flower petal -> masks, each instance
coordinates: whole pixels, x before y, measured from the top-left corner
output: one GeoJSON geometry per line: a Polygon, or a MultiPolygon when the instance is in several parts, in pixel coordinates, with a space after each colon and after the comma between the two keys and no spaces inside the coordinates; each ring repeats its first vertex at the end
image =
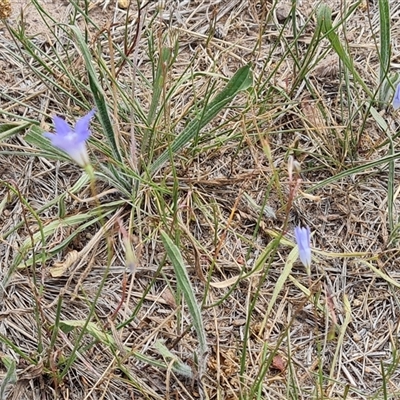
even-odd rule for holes
{"type": "Polygon", "coordinates": [[[56,133],[53,134],[49,133],[44,133],[43,135],[51,141],[52,145],[68,153],[69,153],[69,150],[75,146],[74,133],[70,131],[67,135],[63,136],[56,133]]]}
{"type": "Polygon", "coordinates": [[[62,136],[68,135],[69,132],[71,132],[71,128],[70,126],[64,119],[57,116],[53,116],[53,121],[55,128],[56,134],[62,136]]]}
{"type": "Polygon", "coordinates": [[[53,142],[53,138],[55,135],[54,133],[46,132],[44,132],[43,135],[45,137],[51,141],[52,142],[53,142]]]}
{"type": "Polygon", "coordinates": [[[92,110],[86,115],[78,120],[75,127],[75,130],[71,128],[69,124],[63,119],[57,116],[52,117],[55,127],[55,133],[53,134],[46,132],[42,135],[50,140],[53,146],[58,148],[68,154],[72,160],[83,167],[89,166],[90,162],[86,146],[86,141],[90,134],[89,126],[90,120],[95,112],[95,110],[92,110]]]}
{"type": "Polygon", "coordinates": [[[86,142],[83,141],[66,151],[73,161],[74,160],[79,166],[83,167],[87,166],[90,163],[88,153],[87,154],[86,142]]]}
{"type": "Polygon", "coordinates": [[[75,127],[75,132],[79,138],[79,140],[81,140],[85,141],[89,138],[90,134],[89,126],[91,118],[92,118],[96,111],[97,110],[93,109],[86,115],[77,120],[75,127]]]}
{"type": "Polygon", "coordinates": [[[294,231],[296,240],[299,250],[299,257],[303,265],[307,268],[311,266],[312,257],[311,253],[310,242],[310,229],[308,226],[304,228],[296,227],[294,231]]]}
{"type": "Polygon", "coordinates": [[[399,107],[400,109],[400,83],[399,83],[396,88],[395,93],[394,95],[392,104],[394,109],[397,110],[399,107]]]}

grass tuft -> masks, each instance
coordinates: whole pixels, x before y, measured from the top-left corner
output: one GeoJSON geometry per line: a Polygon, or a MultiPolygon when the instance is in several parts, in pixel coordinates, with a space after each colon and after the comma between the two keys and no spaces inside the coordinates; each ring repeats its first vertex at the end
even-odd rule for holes
{"type": "Polygon", "coordinates": [[[400,6],[386,0],[374,3],[253,1],[151,2],[82,2],[54,3],[33,0],[3,11],[0,40],[0,191],[0,283],[1,305],[0,398],[32,399],[39,390],[43,399],[291,399],[388,399],[400,396],[400,372],[396,322],[399,318],[399,191],[397,176],[398,116],[389,103],[398,78],[395,72],[399,49],[397,43],[400,6]],[[65,153],[54,148],[42,133],[53,131],[52,116],[59,115],[72,123],[95,107],[88,144],[91,166],[82,171],[65,153]],[[312,266],[306,269],[300,264],[293,229],[305,225],[311,227],[312,266]]]}

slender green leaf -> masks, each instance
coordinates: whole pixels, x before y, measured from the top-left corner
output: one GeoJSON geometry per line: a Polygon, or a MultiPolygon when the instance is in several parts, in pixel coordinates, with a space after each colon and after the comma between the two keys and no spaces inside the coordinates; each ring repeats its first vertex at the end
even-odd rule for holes
{"type": "Polygon", "coordinates": [[[387,76],[390,64],[390,55],[391,51],[390,38],[390,21],[389,0],[379,0],[379,6],[380,28],[380,52],[379,56],[380,66],[380,79],[379,83],[380,87],[379,92],[379,101],[383,103],[386,98],[388,89],[390,86],[390,81],[387,76]]]}
{"type": "Polygon", "coordinates": [[[399,282],[388,275],[381,269],[376,267],[371,263],[363,260],[359,260],[361,263],[369,268],[378,276],[390,284],[399,289],[400,289],[400,282],[399,282]]]}
{"type": "Polygon", "coordinates": [[[109,210],[105,211],[100,216],[97,210],[88,213],[78,214],[55,220],[43,227],[43,229],[33,234],[31,240],[30,236],[24,241],[19,249],[19,253],[15,260],[15,263],[19,269],[23,269],[32,265],[35,259],[33,256],[25,260],[26,253],[31,249],[32,245],[32,238],[36,246],[40,242],[44,243],[45,239],[54,234],[58,229],[80,225],[73,229],[71,234],[55,247],[45,251],[40,261],[43,262],[61,251],[81,232],[97,222],[100,221],[108,215],[113,212],[113,208],[109,210]]]}
{"type": "Polygon", "coordinates": [[[111,121],[109,117],[107,105],[104,92],[99,81],[95,70],[93,66],[94,64],[90,51],[80,30],[77,26],[71,26],[71,30],[75,33],[80,50],[84,59],[88,74],[89,79],[89,83],[94,99],[98,111],[98,115],[105,135],[112,149],[114,157],[121,162],[122,158],[116,141],[114,132],[111,121]]]}
{"type": "Polygon", "coordinates": [[[0,125],[0,141],[1,141],[13,136],[22,132],[32,124],[28,122],[22,122],[20,123],[14,123],[4,124],[0,125]]]}
{"type": "Polygon", "coordinates": [[[170,48],[166,47],[163,47],[159,58],[156,71],[156,75],[154,79],[152,99],[148,115],[147,120],[149,126],[154,120],[156,116],[156,111],[159,104],[162,91],[165,81],[165,71],[166,67],[170,64],[172,56],[172,52],[170,48]]]}
{"type": "Polygon", "coordinates": [[[175,371],[182,375],[190,378],[193,374],[192,372],[192,368],[188,365],[184,363],[181,359],[171,352],[162,342],[158,340],[155,344],[155,348],[164,358],[167,362],[169,365],[171,360],[172,362],[173,360],[173,366],[175,369],[175,371]]]}
{"type": "Polygon", "coordinates": [[[188,306],[192,321],[198,337],[202,357],[206,352],[207,347],[204,327],[200,308],[196,300],[192,286],[181,254],[178,248],[164,231],[161,231],[161,237],[170,260],[171,260],[176,276],[178,285],[183,294],[188,306]]]}
{"type": "Polygon", "coordinates": [[[350,302],[347,295],[345,293],[343,296],[344,313],[345,315],[344,320],[341,326],[336,348],[333,358],[331,362],[330,377],[333,380],[335,377],[335,371],[337,371],[337,365],[339,361],[340,354],[343,350],[343,346],[345,337],[347,330],[347,328],[350,323],[352,319],[352,312],[350,302]]]}
{"type": "Polygon", "coordinates": [[[16,362],[11,358],[5,355],[3,355],[2,357],[1,355],[1,360],[7,371],[0,385],[0,400],[6,400],[7,397],[6,392],[6,388],[10,385],[14,385],[17,381],[16,366],[16,362]]]}
{"type": "Polygon", "coordinates": [[[285,283],[289,276],[291,272],[294,263],[298,257],[298,247],[296,246],[291,251],[288,256],[283,270],[279,277],[274,289],[271,299],[268,303],[268,307],[265,313],[262,326],[264,327],[268,321],[269,315],[271,311],[275,304],[279,294],[283,288],[285,283]]]}
{"type": "Polygon", "coordinates": [[[350,169],[343,171],[316,184],[305,192],[310,193],[329,184],[336,182],[344,178],[358,173],[362,173],[370,169],[375,168],[382,165],[398,159],[400,158],[400,153],[394,153],[396,154],[389,155],[365,164],[360,165],[350,169]]]}
{"type": "MultiPolygon", "coordinates": [[[[317,25],[326,36],[339,57],[352,74],[354,78],[363,88],[370,98],[373,98],[373,94],[355,68],[352,60],[343,46],[339,37],[332,25],[332,11],[326,4],[322,4],[318,9],[317,14],[317,25]]],[[[352,9],[355,9],[356,6],[353,5],[352,9]]]]}
{"type": "Polygon", "coordinates": [[[115,345],[115,341],[113,337],[109,334],[104,332],[96,323],[92,322],[87,323],[87,320],[64,320],[59,322],[60,328],[63,332],[68,333],[73,329],[77,327],[81,328],[85,328],[88,333],[101,342],[106,345],[109,346],[115,345]]]}
{"type": "Polygon", "coordinates": [[[198,117],[191,121],[181,134],[172,142],[168,149],[161,154],[151,166],[151,172],[154,173],[169,159],[171,154],[173,155],[178,152],[191,141],[200,130],[207,124],[225,107],[232,101],[239,92],[247,89],[251,86],[253,81],[250,66],[250,64],[239,69],[227,84],[223,90],[217,94],[215,98],[205,107],[204,111],[198,117]]]}

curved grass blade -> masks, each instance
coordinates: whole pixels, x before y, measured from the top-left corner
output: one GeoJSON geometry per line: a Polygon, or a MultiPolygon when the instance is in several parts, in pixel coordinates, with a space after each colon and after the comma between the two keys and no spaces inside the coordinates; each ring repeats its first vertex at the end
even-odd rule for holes
{"type": "Polygon", "coordinates": [[[192,286],[181,254],[178,248],[164,231],[161,231],[161,236],[169,258],[171,261],[176,275],[178,286],[183,293],[191,316],[193,325],[196,331],[199,342],[201,357],[203,357],[206,352],[207,346],[206,341],[206,337],[200,308],[196,300],[192,286]]]}
{"type": "MultiPolygon", "coordinates": [[[[325,34],[331,44],[332,47],[338,55],[341,60],[352,74],[354,78],[362,87],[371,99],[373,98],[373,94],[355,68],[353,62],[351,58],[347,53],[345,49],[342,45],[339,37],[335,31],[332,25],[332,11],[326,4],[322,4],[319,8],[317,12],[317,25],[324,35],[325,34]]],[[[357,3],[351,7],[349,13],[351,13],[359,5],[357,3]]]]}
{"type": "Polygon", "coordinates": [[[168,364],[173,366],[176,372],[180,373],[179,374],[192,379],[193,373],[191,367],[183,362],[178,356],[174,354],[159,340],[157,340],[154,346],[158,353],[162,355],[165,360],[170,362],[168,364]]]}
{"type": "Polygon", "coordinates": [[[192,140],[199,131],[207,124],[225,107],[232,101],[239,92],[248,89],[253,83],[252,75],[250,65],[246,65],[238,70],[230,80],[222,91],[218,93],[214,99],[207,105],[206,105],[204,110],[198,117],[191,121],[181,134],[172,142],[168,149],[161,154],[150,167],[150,172],[155,173],[169,159],[171,154],[174,155],[192,140]]]}
{"type": "Polygon", "coordinates": [[[298,257],[298,246],[294,247],[288,256],[283,270],[279,277],[279,278],[276,284],[270,302],[269,300],[268,308],[265,314],[262,324],[262,331],[268,322],[269,315],[273,308],[275,304],[279,294],[282,290],[291,272],[294,263],[298,257]]]}
{"type": "Polygon", "coordinates": [[[19,248],[19,252],[14,262],[14,263],[18,269],[24,269],[34,264],[36,258],[25,258],[26,254],[32,249],[32,245],[31,240],[33,240],[35,246],[41,242],[44,244],[45,240],[60,229],[77,226],[69,236],[52,249],[47,249],[44,251],[40,261],[43,263],[66,247],[78,234],[97,222],[101,221],[101,219],[113,212],[112,208],[99,217],[96,213],[97,209],[93,212],[74,215],[55,220],[44,226],[42,230],[33,234],[31,239],[30,237],[25,240],[19,248]]]}
{"type": "Polygon", "coordinates": [[[122,163],[122,158],[116,141],[111,121],[108,114],[108,111],[104,93],[99,81],[95,70],[93,66],[93,60],[91,56],[90,51],[78,27],[76,26],[72,26],[70,27],[77,39],[77,42],[83,56],[89,79],[89,83],[97,109],[99,118],[104,132],[112,149],[114,158],[122,163]]]}
{"type": "Polygon", "coordinates": [[[0,358],[2,363],[5,367],[6,369],[6,373],[1,383],[0,384],[0,400],[6,399],[7,398],[6,389],[9,389],[9,386],[13,386],[17,381],[16,366],[16,362],[10,357],[6,355],[2,355],[0,358]]]}
{"type": "Polygon", "coordinates": [[[0,141],[2,141],[6,139],[22,132],[32,124],[28,122],[21,122],[19,123],[13,123],[1,124],[0,127],[0,141]]]}
{"type": "Polygon", "coordinates": [[[175,54],[173,53],[171,48],[167,47],[163,47],[160,53],[160,57],[157,64],[156,74],[154,78],[152,98],[148,115],[147,120],[147,124],[150,126],[154,121],[157,115],[156,111],[159,104],[162,93],[162,89],[165,83],[165,69],[170,66],[175,58],[175,54]]]}
{"type": "Polygon", "coordinates": [[[375,168],[383,164],[389,163],[396,160],[400,159],[400,153],[396,153],[391,155],[383,157],[377,160],[343,171],[336,175],[330,177],[318,183],[310,188],[306,190],[306,193],[310,193],[327,185],[338,181],[348,176],[359,173],[362,173],[369,169],[375,168]]]}
{"type": "Polygon", "coordinates": [[[386,99],[388,90],[390,86],[390,81],[387,76],[389,70],[390,64],[391,49],[390,42],[390,21],[389,0],[379,0],[379,7],[380,29],[380,47],[379,51],[380,73],[380,79],[379,83],[380,87],[379,92],[379,102],[384,103],[386,99]]]}

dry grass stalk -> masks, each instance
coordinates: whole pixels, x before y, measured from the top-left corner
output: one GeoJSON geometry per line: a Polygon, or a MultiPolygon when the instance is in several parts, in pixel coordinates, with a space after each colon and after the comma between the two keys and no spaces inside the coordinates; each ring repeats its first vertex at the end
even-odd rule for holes
{"type": "MultiPolygon", "coordinates": [[[[381,365],[389,367],[396,350],[400,313],[398,288],[384,277],[399,281],[399,249],[390,245],[387,221],[388,174],[385,168],[359,173],[320,189],[316,198],[298,196],[289,216],[289,229],[302,222],[312,226],[314,248],[320,250],[310,277],[296,263],[264,327],[264,315],[291,248],[289,240],[278,249],[264,284],[258,286],[263,269],[242,280],[243,271],[248,273],[283,224],[284,204],[289,191],[286,163],[288,151],[299,156],[303,191],[346,166],[381,158],[388,149],[373,147],[387,138],[370,117],[366,122],[366,133],[360,138],[358,160],[353,160],[341,145],[346,135],[342,122],[355,104],[341,95],[343,89],[334,55],[331,64],[325,62],[311,70],[309,81],[324,107],[316,108],[303,84],[287,105],[279,102],[258,114],[254,103],[239,122],[232,109],[219,117],[227,122],[223,134],[229,138],[219,147],[206,148],[188,165],[178,159],[175,176],[166,169],[155,183],[171,188],[178,185],[176,220],[183,235],[183,251],[198,299],[208,290],[203,317],[211,350],[204,385],[209,398],[240,399],[240,392],[255,383],[270,349],[278,350],[261,386],[264,399],[286,399],[288,385],[302,389],[301,398],[311,398],[318,390],[318,373],[332,377],[325,387],[328,398],[342,398],[346,385],[350,385],[353,399],[371,399],[382,387],[381,365]],[[348,297],[352,315],[339,350],[335,336],[328,341],[328,333],[338,335],[347,317],[343,294],[348,297]],[[266,215],[258,222],[265,194],[276,218],[266,215]],[[259,297],[251,316],[247,312],[256,292],[259,297]],[[242,361],[243,340],[247,322],[249,333],[242,361]],[[367,265],[377,262],[381,276],[367,265]],[[331,362],[337,354],[337,363],[331,371],[331,362]],[[267,145],[274,163],[268,162],[267,145]],[[270,189],[276,178],[280,183],[270,189]]],[[[88,335],[84,339],[91,352],[81,352],[63,382],[58,387],[50,378],[54,367],[69,355],[74,346],[74,333],[61,332],[54,347],[50,346],[58,301],[63,301],[61,320],[85,320],[107,266],[107,245],[96,225],[81,232],[53,264],[37,265],[35,274],[30,266],[13,272],[2,301],[0,331],[32,358],[37,356],[39,331],[50,362],[29,362],[3,344],[1,349],[19,360],[17,367],[18,384],[13,388],[13,398],[32,399],[39,390],[41,398],[89,399],[172,398],[195,399],[200,395],[196,382],[178,375],[170,368],[164,370],[140,361],[132,355],[135,350],[164,360],[154,351],[157,341],[162,340],[177,357],[189,364],[197,345],[195,334],[188,328],[190,317],[183,301],[178,303],[172,293],[177,281],[171,266],[166,265],[157,273],[165,254],[154,229],[160,224],[154,193],[146,187],[140,194],[143,201],[142,219],[135,224],[136,245],[140,250],[140,263],[124,297],[122,282],[124,263],[122,238],[113,222],[108,226],[114,251],[109,275],[96,307],[96,323],[107,331],[115,345],[113,351],[104,343],[88,335]],[[132,321],[122,329],[115,328],[134,314],[132,321]],[[51,274],[54,265],[63,267],[61,275],[51,274]],[[114,320],[110,318],[123,300],[127,299],[114,320]],[[34,310],[39,308],[42,325],[38,324],[34,310]]],[[[208,76],[220,71],[229,77],[244,61],[253,60],[255,75],[277,67],[279,71],[259,95],[260,99],[273,86],[287,93],[295,66],[289,61],[281,62],[293,33],[290,26],[275,20],[268,1],[211,1],[167,2],[152,28],[157,36],[169,30],[179,37],[179,54],[172,75],[179,77],[194,55],[193,70],[204,72],[189,85],[182,85],[168,111],[173,121],[181,118],[205,92],[208,76]],[[208,31],[219,28],[222,34],[208,40],[208,31]],[[276,35],[282,27],[286,35],[276,35]]],[[[37,151],[22,135],[2,141],[0,160],[2,179],[17,188],[35,210],[50,202],[60,193],[68,192],[82,173],[68,163],[56,164],[46,159],[6,154],[17,149],[26,153],[37,151]]],[[[1,38],[0,65],[5,72],[2,77],[1,110],[42,122],[44,129],[48,115],[66,108],[63,94],[50,89],[19,56],[15,45],[1,38]]],[[[16,194],[2,185],[1,190],[0,251],[1,274],[6,274],[22,243],[39,228],[31,215],[27,224],[16,228],[22,214],[30,214],[16,194]]],[[[377,64],[367,18],[360,9],[349,21],[350,46],[368,82],[375,82],[377,64]]],[[[92,206],[92,194],[83,190],[62,200],[67,215],[82,215],[92,206]]],[[[94,7],[92,18],[115,20],[113,41],[123,43],[123,14],[118,10],[107,11],[94,7]]],[[[145,35],[138,45],[139,70],[147,77],[151,76],[145,35]]],[[[52,250],[76,228],[63,226],[47,238],[46,249],[52,250]]],[[[386,385],[391,393],[399,393],[400,368],[396,365],[386,385]]],[[[119,200],[119,195],[106,186],[97,188],[103,204],[119,200]]],[[[297,19],[307,21],[315,4],[305,0],[299,5],[297,19]]],[[[56,204],[40,216],[45,227],[59,218],[56,204]]],[[[312,20],[299,39],[299,52],[306,48],[313,33],[312,20]]],[[[151,95],[136,85],[137,97],[145,106],[151,95]]],[[[72,90],[67,78],[57,74],[59,88],[72,90]]],[[[364,121],[356,115],[350,129],[356,132],[364,121]]],[[[398,60],[400,50],[396,41],[393,47],[393,60],[398,60]]],[[[120,215],[129,224],[129,212],[121,206],[120,215]]],[[[393,7],[392,19],[400,20],[399,6],[393,7]]],[[[121,73],[121,79],[131,79],[128,66],[121,73]]],[[[36,38],[45,50],[47,34],[36,38]]],[[[388,125],[395,131],[395,119],[387,114],[388,125]]],[[[154,16],[156,7],[152,2],[146,12],[154,16]]],[[[129,132],[129,126],[121,122],[121,132],[129,132]]],[[[394,197],[395,210],[400,208],[400,198],[394,197]]],[[[82,69],[81,60],[76,54],[76,67],[82,69]]],[[[10,122],[4,113],[0,122],[10,122]]],[[[243,105],[244,95],[234,106],[243,105]]],[[[393,35],[400,36],[397,25],[393,35]]],[[[61,32],[60,41],[68,42],[61,32]]],[[[374,30],[378,22],[372,18],[374,30]]],[[[135,21],[129,26],[134,31],[135,21]]]]}

